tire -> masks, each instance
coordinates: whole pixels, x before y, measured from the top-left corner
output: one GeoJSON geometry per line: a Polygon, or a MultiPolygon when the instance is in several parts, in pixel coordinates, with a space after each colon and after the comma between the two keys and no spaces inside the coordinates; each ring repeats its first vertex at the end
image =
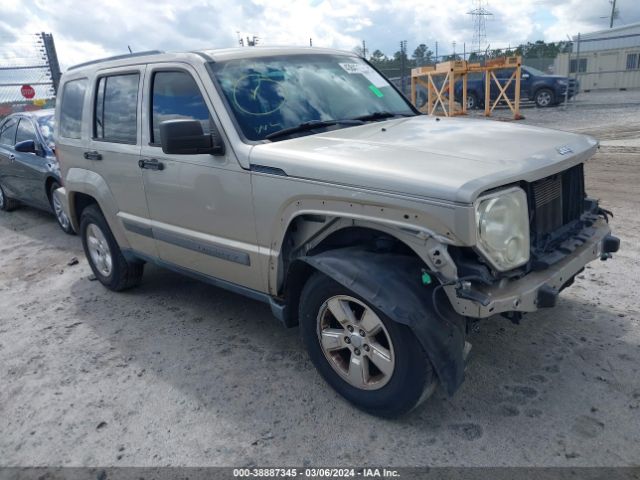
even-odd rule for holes
{"type": "Polygon", "coordinates": [[[377,310],[369,306],[365,300],[318,271],[312,275],[303,288],[300,301],[299,314],[302,339],[308,351],[311,360],[324,379],[342,396],[357,407],[373,415],[391,418],[407,413],[432,394],[437,384],[437,379],[433,368],[416,337],[407,326],[396,323],[377,310]],[[331,311],[346,306],[352,313],[351,321],[344,315],[342,325],[331,311]],[[375,328],[368,328],[378,322],[378,334],[370,336],[368,332],[374,332],[375,328]],[[324,349],[323,344],[332,344],[333,350],[324,349]],[[352,333],[347,327],[355,327],[352,333]]]}
{"type": "Polygon", "coordinates": [[[472,92],[467,92],[467,110],[474,110],[478,108],[479,108],[478,102],[478,98],[476,94],[472,92]]]}
{"type": "Polygon", "coordinates": [[[536,91],[534,99],[536,106],[540,108],[544,108],[552,106],[555,104],[555,96],[553,91],[547,88],[542,88],[536,91]]]}
{"type": "Polygon", "coordinates": [[[1,185],[0,186],[0,210],[9,212],[15,209],[20,204],[15,200],[7,197],[1,185]]]}
{"type": "Polygon", "coordinates": [[[59,183],[54,181],[51,185],[49,191],[49,199],[51,208],[56,218],[58,224],[62,230],[66,233],[70,235],[75,235],[73,228],[69,219],[63,209],[61,204],[54,198],[54,193],[56,189],[60,188],[59,183]]]}
{"type": "Polygon", "coordinates": [[[106,287],[113,291],[121,291],[139,285],[143,274],[144,264],[140,262],[128,262],[123,255],[103,215],[97,205],[91,205],[84,209],[81,215],[80,233],[86,257],[96,278],[106,287]]]}

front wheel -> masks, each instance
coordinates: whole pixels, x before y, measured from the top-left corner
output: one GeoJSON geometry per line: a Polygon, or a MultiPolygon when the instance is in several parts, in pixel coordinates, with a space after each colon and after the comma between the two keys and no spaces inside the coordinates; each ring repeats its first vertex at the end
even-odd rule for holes
{"type": "Polygon", "coordinates": [[[9,211],[13,210],[18,206],[18,202],[11,198],[7,197],[1,185],[0,186],[0,210],[5,211],[9,211]]]}
{"type": "Polygon", "coordinates": [[[555,100],[554,98],[554,94],[551,90],[546,88],[542,88],[537,91],[534,99],[537,107],[543,108],[548,107],[553,105],[555,100]]]}
{"type": "Polygon", "coordinates": [[[70,220],[64,211],[62,205],[58,199],[54,196],[54,192],[61,186],[56,182],[54,181],[51,185],[49,192],[50,205],[56,217],[56,219],[61,229],[66,233],[70,235],[74,235],[75,233],[71,224],[70,220]]]}
{"type": "Polygon", "coordinates": [[[433,368],[417,339],[408,327],[394,322],[351,291],[321,273],[316,273],[307,282],[302,292],[299,316],[302,337],[312,361],[325,380],[339,393],[356,406],[372,414],[385,417],[395,417],[410,411],[435,390],[437,382],[433,368]]]}
{"type": "Polygon", "coordinates": [[[95,205],[91,205],[82,212],[81,218],[80,233],[86,257],[95,276],[104,286],[113,291],[121,291],[139,284],[142,277],[144,265],[139,262],[130,262],[125,259],[100,209],[95,205]]]}

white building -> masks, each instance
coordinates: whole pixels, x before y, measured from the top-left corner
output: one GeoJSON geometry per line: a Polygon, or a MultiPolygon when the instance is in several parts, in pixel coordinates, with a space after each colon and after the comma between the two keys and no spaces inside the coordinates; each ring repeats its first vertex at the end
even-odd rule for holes
{"type": "Polygon", "coordinates": [[[640,22],[573,37],[573,52],[559,54],[555,61],[554,69],[556,74],[577,77],[580,82],[581,90],[612,89],[623,89],[640,88],[640,22]]]}

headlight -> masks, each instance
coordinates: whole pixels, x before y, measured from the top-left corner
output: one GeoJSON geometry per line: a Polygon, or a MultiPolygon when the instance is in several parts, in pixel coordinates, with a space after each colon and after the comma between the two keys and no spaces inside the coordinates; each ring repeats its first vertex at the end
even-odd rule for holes
{"type": "Polygon", "coordinates": [[[527,200],[525,192],[521,188],[516,187],[505,190],[499,191],[480,197],[475,205],[478,234],[478,247],[495,269],[499,271],[506,271],[522,265],[528,261],[530,256],[529,223],[527,200]]]}
{"type": "Polygon", "coordinates": [[[561,86],[566,86],[568,83],[568,81],[563,79],[560,79],[556,80],[557,84],[561,86]]]}

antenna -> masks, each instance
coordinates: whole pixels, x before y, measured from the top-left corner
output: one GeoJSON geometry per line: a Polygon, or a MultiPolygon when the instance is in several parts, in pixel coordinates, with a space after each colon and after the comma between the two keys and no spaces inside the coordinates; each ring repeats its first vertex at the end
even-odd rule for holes
{"type": "Polygon", "coordinates": [[[477,49],[478,53],[482,52],[487,41],[486,30],[486,17],[494,15],[486,9],[487,4],[486,0],[474,0],[474,9],[466,13],[473,16],[474,28],[473,46],[477,49]]]}

